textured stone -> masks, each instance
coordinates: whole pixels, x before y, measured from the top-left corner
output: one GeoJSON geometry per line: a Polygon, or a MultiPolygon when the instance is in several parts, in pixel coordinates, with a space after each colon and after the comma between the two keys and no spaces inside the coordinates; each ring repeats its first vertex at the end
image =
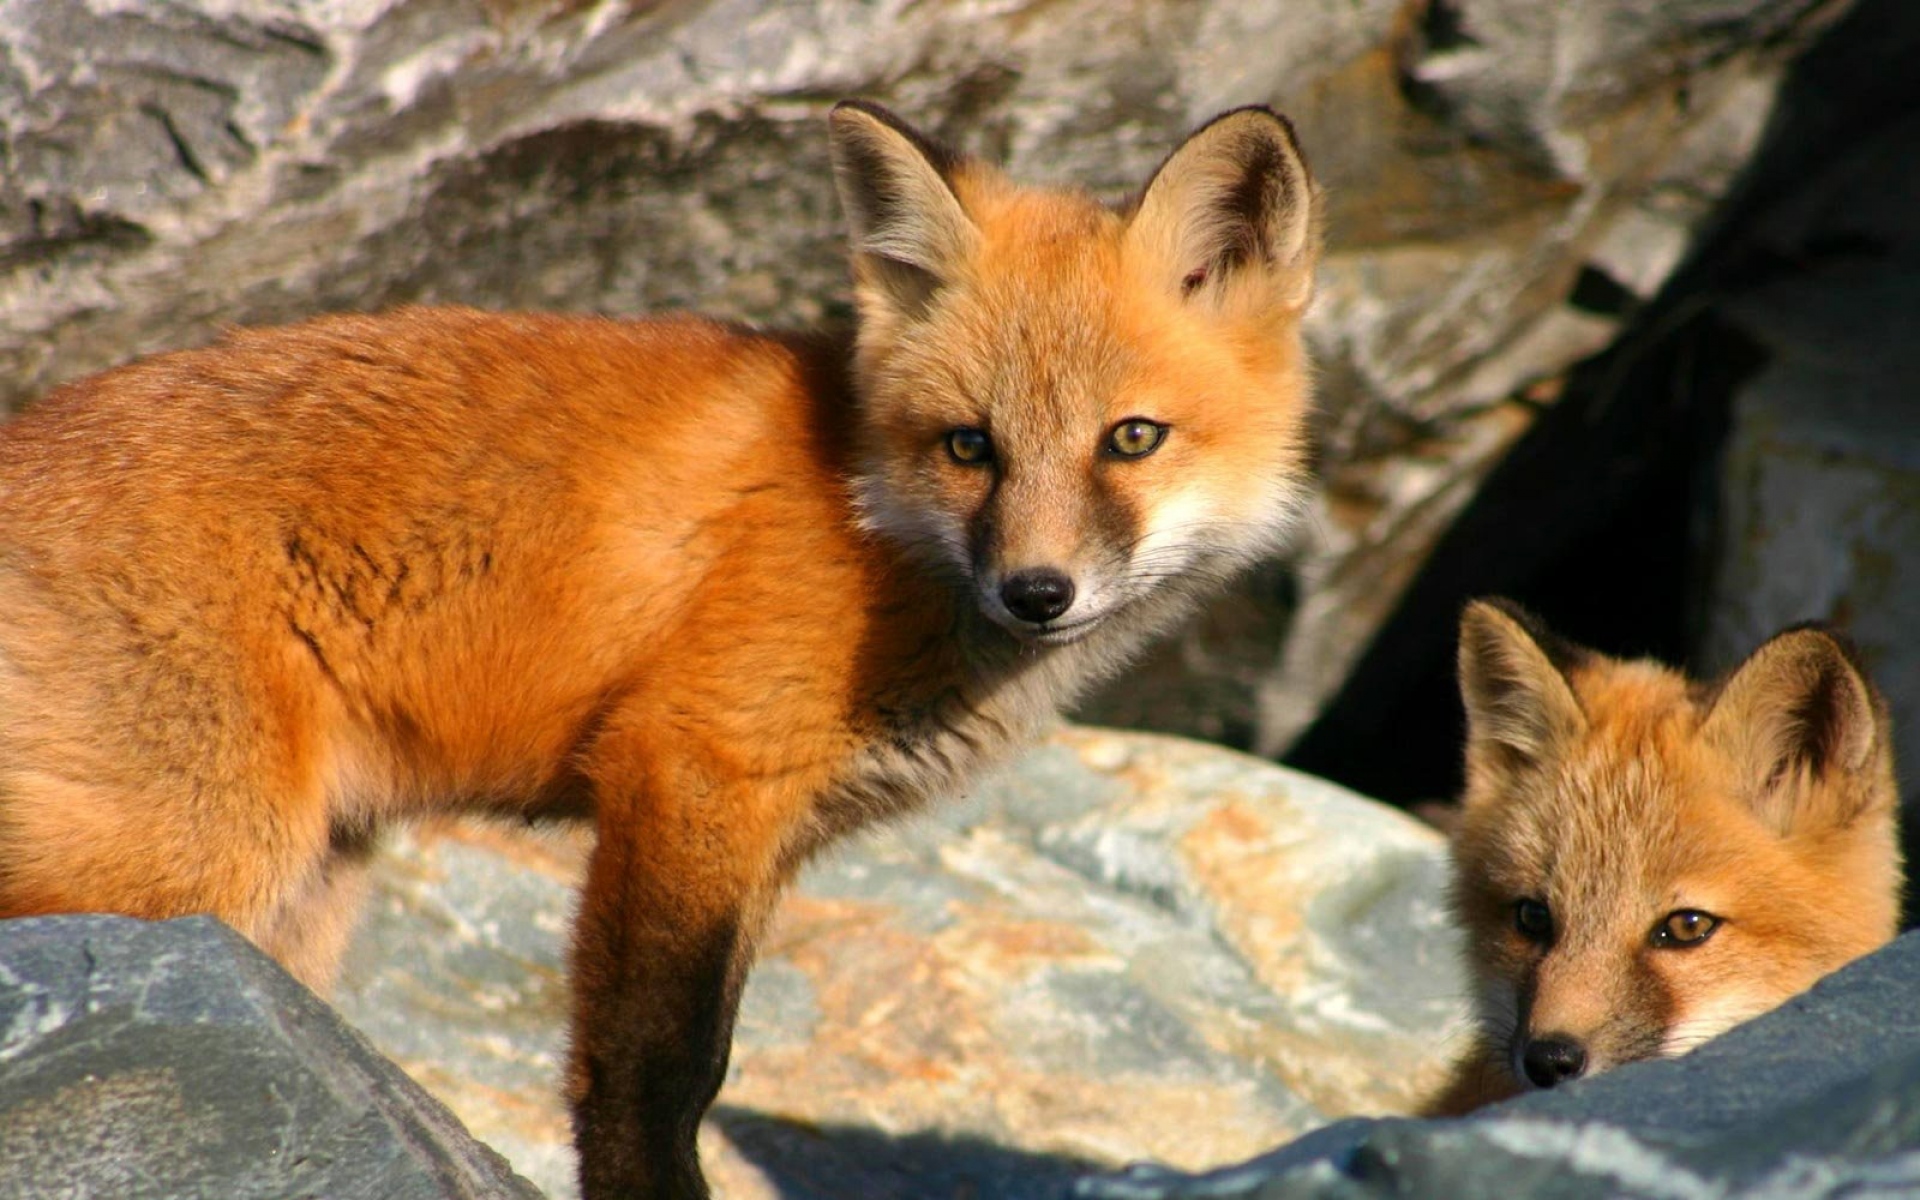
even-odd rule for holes
{"type": "MultiPolygon", "coordinates": [[[[1687,263],[1650,303],[1631,302],[1626,278],[1595,259],[1581,289],[1600,307],[1626,304],[1622,338],[1571,373],[1440,536],[1431,554],[1414,568],[1391,556],[1332,564],[1348,572],[1368,561],[1415,576],[1358,661],[1343,670],[1345,633],[1321,643],[1297,634],[1287,642],[1341,681],[1326,704],[1276,684],[1274,697],[1314,723],[1285,753],[1289,763],[1398,804],[1429,800],[1458,790],[1460,713],[1455,669],[1457,616],[1469,598],[1500,593],[1522,602],[1567,635],[1616,655],[1654,655],[1704,673],[1724,666],[1784,624],[1822,616],[1859,631],[1876,675],[1893,696],[1901,763],[1915,756],[1912,642],[1886,632],[1911,627],[1911,589],[1897,582],[1916,559],[1902,527],[1912,528],[1911,490],[1891,464],[1911,444],[1914,248],[1920,241],[1920,76],[1906,68],[1920,53],[1920,6],[1905,0],[1859,0],[1794,61],[1770,108],[1758,89],[1741,123],[1765,112],[1765,138],[1687,252],[1687,263]],[[1857,543],[1849,512],[1870,491],[1878,494],[1860,573],[1835,548],[1857,543]],[[1846,443],[1877,443],[1868,458],[1846,443]],[[1881,478],[1861,491],[1860,469],[1881,478]]],[[[1729,163],[1725,147],[1702,141],[1686,158],[1729,163]]],[[[1368,622],[1328,604],[1326,621],[1368,622]]],[[[1634,223],[1633,239],[1665,240],[1634,223]]]]}
{"type": "MultiPolygon", "coordinates": [[[[704,1143],[710,1174],[727,1197],[826,1196],[1029,1195],[1090,1167],[1147,1158],[1195,1169],[1250,1156],[1335,1116],[1404,1111],[1444,1073],[1465,997],[1439,901],[1445,857],[1433,831],[1330,785],[1228,752],[1166,738],[1069,729],[966,798],[836,853],[807,872],[768,935],[744,1000],[731,1071],[704,1143]]],[[[414,837],[382,862],[371,915],[356,942],[335,1000],[356,1024],[553,1196],[571,1195],[570,1150],[557,1088],[563,1051],[562,929],[581,852],[575,841],[441,830],[414,837]]]]}
{"type": "Polygon", "coordinates": [[[1920,986],[1920,934],[1910,934],[1874,956],[1858,961],[1767,1016],[1732,1031],[1679,1060],[1633,1064],[1599,1077],[1488,1108],[1460,1121],[1360,1120],[1339,1123],[1241,1166],[1192,1178],[1150,1167],[1084,1178],[1060,1193],[1088,1200],[1335,1200],[1416,1196],[1468,1200],[1800,1200],[1909,1196],[1920,1190],[1920,1013],[1911,1001],[1920,986]]]}
{"type": "Polygon", "coordinates": [[[1817,618],[1847,630],[1890,702],[1905,792],[1910,856],[1920,841],[1920,640],[1920,443],[1920,340],[1914,332],[1920,301],[1920,176],[1920,116],[1896,119],[1756,222],[1752,236],[1802,268],[1789,278],[1733,290],[1721,300],[1721,310],[1766,349],[1770,361],[1736,396],[1724,461],[1713,581],[1703,657],[1715,670],[1732,666],[1762,638],[1788,624],[1817,618]]]}
{"type": "Polygon", "coordinates": [[[493,1152],[472,1140],[448,1112],[341,1023],[328,1009],[231,930],[203,917],[154,925],[115,917],[82,916],[0,921],[0,1197],[209,1197],[269,1200],[298,1196],[350,1198],[536,1198],[538,1194],[493,1152]]]}
{"type": "Polygon", "coordinates": [[[1211,0],[1171,5],[1142,0],[852,0],[586,4],[563,0],[0,0],[0,408],[21,404],[53,383],[149,351],[206,341],[221,326],[423,300],[629,312],[687,306],[747,319],[803,322],[846,312],[847,287],[820,116],[834,97],[868,94],[1027,178],[1076,183],[1116,199],[1134,189],[1190,126],[1231,104],[1274,102],[1293,115],[1330,196],[1332,241],[1311,334],[1323,366],[1328,499],[1304,527],[1299,571],[1259,577],[1210,611],[1142,676],[1180,698],[1178,706],[1111,691],[1090,712],[1277,750],[1289,742],[1342,677],[1427,550],[1571,363],[1610,338],[1620,313],[1576,301],[1582,274],[1610,281],[1628,303],[1657,289],[1753,147],[1784,63],[1834,5],[1791,0],[1545,5],[1527,0],[1211,0]]]}

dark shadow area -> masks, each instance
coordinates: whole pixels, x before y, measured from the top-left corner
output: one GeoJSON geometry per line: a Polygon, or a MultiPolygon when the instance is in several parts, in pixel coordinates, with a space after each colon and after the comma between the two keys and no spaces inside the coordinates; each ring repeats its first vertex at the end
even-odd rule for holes
{"type": "Polygon", "coordinates": [[[1630,340],[1578,369],[1564,394],[1500,465],[1450,531],[1335,697],[1285,758],[1288,764],[1335,780],[1382,799],[1403,804],[1457,794],[1464,720],[1454,680],[1453,657],[1459,611],[1472,597],[1497,594],[1519,600],[1564,636],[1609,653],[1688,659],[1703,532],[1694,515],[1712,488],[1711,453],[1723,429],[1730,390],[1758,364],[1758,351],[1736,332],[1703,315],[1649,346],[1630,340]]]}
{"type": "Polygon", "coordinates": [[[952,1138],[933,1133],[891,1135],[869,1127],[805,1125],[749,1109],[721,1105],[709,1113],[740,1153],[773,1182],[785,1200],[1066,1200],[1074,1194],[1074,1181],[1100,1166],[1077,1158],[1029,1153],[974,1138],[952,1138]]]}
{"type": "MultiPolygon", "coordinates": [[[[1909,0],[1862,0],[1793,64],[1756,156],[1667,288],[1633,315],[1615,346],[1574,370],[1561,399],[1544,411],[1443,540],[1336,696],[1285,757],[1286,762],[1402,805],[1458,793],[1463,719],[1452,675],[1458,613],[1470,597],[1501,593],[1523,602],[1565,636],[1615,655],[1653,655],[1698,669],[1718,511],[1719,463],[1732,397],[1768,361],[1764,350],[1715,311],[1719,299],[1764,283],[1790,282],[1845,259],[1888,261],[1895,247],[1872,238],[1845,237],[1786,247],[1770,244],[1756,222],[1817,175],[1920,111],[1920,7],[1909,0]]],[[[1631,298],[1600,271],[1588,271],[1572,301],[1607,310],[1631,298]]],[[[1911,339],[1920,314],[1887,313],[1884,337],[1911,339]]],[[[1920,769],[1910,763],[1902,771],[1911,809],[1920,769]]],[[[1908,821],[1909,861],[1920,851],[1915,822],[1908,821]]],[[[1920,201],[1913,214],[1908,245],[1920,238],[1920,201]]]]}

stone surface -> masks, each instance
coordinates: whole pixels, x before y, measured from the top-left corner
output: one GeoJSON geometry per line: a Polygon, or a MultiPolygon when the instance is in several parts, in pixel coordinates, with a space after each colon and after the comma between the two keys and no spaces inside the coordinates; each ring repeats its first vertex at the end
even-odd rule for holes
{"type": "Polygon", "coordinates": [[[1275,750],[1290,742],[1341,679],[1440,532],[1574,362],[1609,340],[1623,312],[1658,288],[1753,148],[1786,59],[1840,5],[1803,0],[1584,0],[1576,6],[1521,0],[987,0],[704,0],[667,4],[525,0],[0,0],[0,408],[141,352],[206,341],[218,327],[421,300],[630,312],[686,305],[733,317],[800,322],[845,312],[847,291],[820,116],[836,96],[867,94],[1030,179],[1079,183],[1116,199],[1135,188],[1188,128],[1228,105],[1270,101],[1293,115],[1330,196],[1332,242],[1311,333],[1323,366],[1328,496],[1303,528],[1300,569],[1261,576],[1216,607],[1150,665],[1156,699],[1113,690],[1090,712],[1275,750]]]}
{"type": "MultiPolygon", "coordinates": [[[[746,991],[731,1072],[703,1142],[710,1174],[725,1197],[1040,1196],[1080,1171],[1146,1158],[1196,1169],[1248,1157],[1336,1116],[1403,1111],[1440,1078],[1462,1035],[1464,987],[1439,901],[1446,867],[1440,838],[1424,826],[1337,788],[1233,753],[1167,738],[1065,729],[1003,776],[909,824],[857,841],[812,867],[781,909],[746,991]]],[[[556,1084],[564,1054],[564,932],[581,846],[484,831],[431,831],[412,837],[382,861],[373,903],[334,998],[349,1018],[553,1196],[572,1195],[570,1151],[556,1084]]]]}
{"type": "Polygon", "coordinates": [[[1799,266],[1791,276],[1732,290],[1719,303],[1730,319],[1767,350],[1768,365],[1736,394],[1722,472],[1719,518],[1703,658],[1717,670],[1736,664],[1761,638],[1790,623],[1819,618],[1848,631],[1890,703],[1906,801],[1910,858],[1920,835],[1920,639],[1920,456],[1920,269],[1920,113],[1897,118],[1756,221],[1752,235],[1772,254],[1799,266]]]}
{"type": "MultiPolygon", "coordinates": [[[[1919,793],[1920,664],[1902,631],[1913,627],[1916,506],[1910,462],[1913,452],[1916,246],[1920,246],[1920,75],[1907,68],[1920,54],[1920,7],[1907,0],[1859,0],[1795,60],[1768,116],[1762,143],[1660,296],[1629,311],[1626,331],[1606,351],[1576,368],[1441,536],[1399,603],[1285,760],[1394,803],[1446,796],[1459,786],[1461,714],[1455,675],[1457,614],[1471,597],[1500,593],[1526,604],[1563,635],[1615,655],[1663,657],[1705,676],[1726,667],[1784,624],[1823,617],[1855,632],[1893,704],[1909,802],[1919,793]]],[[[1910,852],[1920,822],[1909,817],[1910,852]]]]}
{"type": "Polygon", "coordinates": [[[299,1196],[392,1200],[537,1198],[538,1193],[491,1151],[472,1140],[448,1111],[383,1059],[322,1004],[229,929],[205,917],[155,924],[110,917],[80,916],[0,921],[0,1197],[183,1197],[273,1200],[299,1196]]]}
{"type": "Polygon", "coordinates": [[[1910,1196],[1920,1192],[1920,1007],[1920,934],[1909,934],[1877,954],[1851,965],[1776,1011],[1717,1039],[1679,1060],[1637,1064],[1548,1093],[1536,1093],[1454,1121],[1360,1120],[1336,1124],[1249,1163],[1197,1178],[1151,1169],[1083,1178],[1061,1193],[1087,1200],[1335,1200],[1416,1196],[1468,1200],[1803,1200],[1910,1196]]]}

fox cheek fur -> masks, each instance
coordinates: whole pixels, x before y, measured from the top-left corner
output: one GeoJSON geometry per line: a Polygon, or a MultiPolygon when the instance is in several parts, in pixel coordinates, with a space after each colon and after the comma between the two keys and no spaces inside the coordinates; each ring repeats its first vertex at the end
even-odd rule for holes
{"type": "Polygon", "coordinates": [[[1175,600],[1193,584],[1211,582],[1274,550],[1302,493],[1301,407],[1311,384],[1298,330],[1319,245],[1317,193],[1287,129],[1264,110],[1236,110],[1203,127],[1166,160],[1131,207],[1118,213],[1072,193],[1039,203],[992,171],[948,154],[877,110],[856,107],[837,127],[833,163],[852,231],[859,311],[856,499],[864,525],[913,549],[969,586],[981,616],[1024,641],[1075,641],[1149,593],[1175,600]]]}

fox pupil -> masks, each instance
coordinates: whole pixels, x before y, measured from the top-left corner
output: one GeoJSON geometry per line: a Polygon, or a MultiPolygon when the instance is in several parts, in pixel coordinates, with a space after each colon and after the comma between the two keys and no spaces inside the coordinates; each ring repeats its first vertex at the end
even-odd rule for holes
{"type": "Polygon", "coordinates": [[[1524,898],[1515,903],[1514,916],[1516,929],[1531,940],[1543,942],[1549,938],[1553,929],[1552,913],[1545,903],[1536,899],[1524,898]]]}
{"type": "Polygon", "coordinates": [[[985,431],[970,427],[961,427],[949,431],[945,439],[949,454],[957,462],[967,465],[977,465],[988,461],[992,454],[992,445],[990,437],[985,431]]]}
{"type": "Polygon", "coordinates": [[[1655,943],[1663,946],[1691,947],[1704,942],[1718,927],[1719,919],[1708,913],[1698,910],[1677,910],[1667,916],[1655,930],[1655,943]]]}
{"type": "Polygon", "coordinates": [[[1167,433],[1167,426],[1144,419],[1130,419],[1115,426],[1109,438],[1109,445],[1119,455],[1132,458],[1143,457],[1158,448],[1167,433]]]}

